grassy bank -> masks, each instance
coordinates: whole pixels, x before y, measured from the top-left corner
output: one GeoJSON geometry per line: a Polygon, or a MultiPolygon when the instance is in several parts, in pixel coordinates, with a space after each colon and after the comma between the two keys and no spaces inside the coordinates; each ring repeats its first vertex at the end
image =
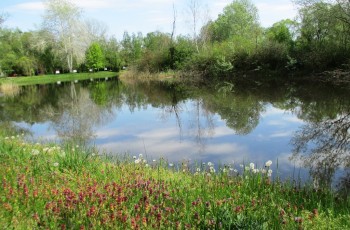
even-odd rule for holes
{"type": "Polygon", "coordinates": [[[101,72],[91,73],[74,73],[68,74],[50,75],[46,75],[27,77],[14,77],[0,78],[0,85],[7,84],[25,85],[44,84],[55,83],[59,81],[61,82],[78,80],[95,79],[100,78],[113,77],[117,76],[117,72],[102,71],[101,72]]]}
{"type": "Polygon", "coordinates": [[[0,174],[2,181],[0,189],[0,226],[4,229],[221,229],[343,229],[350,225],[349,201],[337,199],[334,194],[327,190],[314,190],[307,186],[300,188],[287,183],[271,182],[268,170],[271,162],[259,172],[251,165],[246,168],[243,174],[238,175],[234,168],[239,166],[231,165],[216,167],[211,163],[200,164],[192,169],[185,162],[176,166],[164,160],[154,160],[147,162],[142,156],[111,159],[101,156],[92,151],[83,150],[78,146],[59,147],[52,145],[30,144],[23,141],[21,136],[0,137],[0,174]]]}

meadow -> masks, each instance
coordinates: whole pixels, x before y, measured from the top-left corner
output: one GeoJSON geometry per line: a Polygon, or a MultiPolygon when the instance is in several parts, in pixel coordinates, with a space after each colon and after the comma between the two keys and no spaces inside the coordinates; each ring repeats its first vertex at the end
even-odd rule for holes
{"type": "Polygon", "coordinates": [[[125,155],[114,157],[99,153],[93,149],[85,149],[80,146],[32,143],[26,141],[21,134],[10,136],[0,135],[0,174],[2,182],[0,188],[0,229],[7,229],[344,229],[350,226],[350,205],[349,198],[340,196],[335,192],[325,188],[314,189],[310,184],[303,185],[290,181],[280,181],[270,167],[276,163],[267,159],[266,164],[258,167],[252,163],[246,165],[234,164],[220,165],[210,162],[200,162],[196,163],[182,162],[173,163],[163,159],[149,159],[141,154],[136,156],[125,155]]]}
{"type": "Polygon", "coordinates": [[[0,78],[0,85],[15,85],[13,84],[20,86],[26,85],[45,84],[55,83],[59,82],[74,81],[85,80],[103,78],[110,78],[114,77],[118,75],[116,72],[104,71],[99,71],[101,72],[85,73],[71,73],[61,74],[41,75],[37,76],[19,77],[4,77],[0,78]]]}

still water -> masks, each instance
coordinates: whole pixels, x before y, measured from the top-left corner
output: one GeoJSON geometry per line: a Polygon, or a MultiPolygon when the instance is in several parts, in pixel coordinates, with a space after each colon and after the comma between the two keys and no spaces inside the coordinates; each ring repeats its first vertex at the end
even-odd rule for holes
{"type": "Polygon", "coordinates": [[[62,142],[73,139],[77,144],[95,146],[102,152],[113,154],[145,155],[150,160],[164,158],[171,162],[213,162],[217,164],[234,164],[238,168],[240,164],[253,162],[259,167],[263,167],[266,160],[272,160],[274,172],[278,171],[281,177],[306,178],[318,177],[330,183],[333,177],[341,178],[348,171],[350,164],[350,112],[349,89],[336,89],[329,86],[272,84],[262,87],[256,84],[244,85],[221,84],[210,87],[195,87],[188,84],[179,84],[159,82],[122,82],[117,79],[106,80],[24,87],[14,96],[1,95],[0,100],[0,118],[2,123],[11,124],[12,128],[25,132],[34,141],[47,141],[62,142]]]}

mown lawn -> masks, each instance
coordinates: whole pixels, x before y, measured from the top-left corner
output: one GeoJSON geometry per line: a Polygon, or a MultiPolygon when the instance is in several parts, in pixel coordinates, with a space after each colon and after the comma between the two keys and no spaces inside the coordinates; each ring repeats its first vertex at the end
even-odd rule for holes
{"type": "Polygon", "coordinates": [[[12,77],[0,78],[0,84],[6,84],[27,85],[42,84],[57,83],[58,81],[63,82],[67,81],[84,80],[89,79],[104,78],[108,77],[109,78],[115,77],[119,74],[115,72],[104,71],[100,71],[102,72],[88,73],[72,73],[68,74],[48,75],[33,76],[27,77],[12,77]]]}
{"type": "Polygon", "coordinates": [[[340,198],[328,189],[315,190],[310,186],[297,187],[287,182],[272,181],[271,177],[275,172],[269,171],[270,162],[258,169],[254,164],[243,166],[233,164],[217,166],[210,162],[200,163],[190,166],[185,162],[173,164],[163,159],[147,159],[143,156],[126,156],[115,158],[100,155],[92,150],[83,149],[79,146],[67,145],[63,146],[34,144],[25,142],[21,134],[16,136],[0,136],[0,176],[2,181],[0,189],[0,228],[5,229],[345,229],[350,226],[349,199],[340,198]]]}

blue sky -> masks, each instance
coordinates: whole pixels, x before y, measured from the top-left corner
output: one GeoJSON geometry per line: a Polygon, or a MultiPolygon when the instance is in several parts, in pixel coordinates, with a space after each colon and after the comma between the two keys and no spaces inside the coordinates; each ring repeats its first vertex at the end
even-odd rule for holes
{"type": "MultiPolygon", "coordinates": [[[[107,26],[109,35],[121,40],[124,31],[133,32],[141,32],[145,34],[152,31],[171,32],[173,17],[173,4],[175,5],[177,16],[176,34],[191,34],[191,24],[190,15],[188,12],[188,4],[189,0],[70,0],[83,10],[84,14],[87,18],[92,18],[101,22],[107,26]]],[[[41,17],[44,12],[44,5],[42,0],[0,0],[0,12],[6,12],[9,16],[4,25],[11,28],[18,28],[24,31],[34,30],[40,27],[41,17]]],[[[253,0],[254,4],[258,7],[261,23],[265,28],[282,19],[289,18],[294,18],[296,15],[296,8],[290,0],[282,0],[278,1],[268,0],[253,0]]],[[[201,18],[199,24],[210,19],[215,20],[217,16],[225,6],[232,2],[232,0],[199,0],[201,7],[201,18]]]]}

